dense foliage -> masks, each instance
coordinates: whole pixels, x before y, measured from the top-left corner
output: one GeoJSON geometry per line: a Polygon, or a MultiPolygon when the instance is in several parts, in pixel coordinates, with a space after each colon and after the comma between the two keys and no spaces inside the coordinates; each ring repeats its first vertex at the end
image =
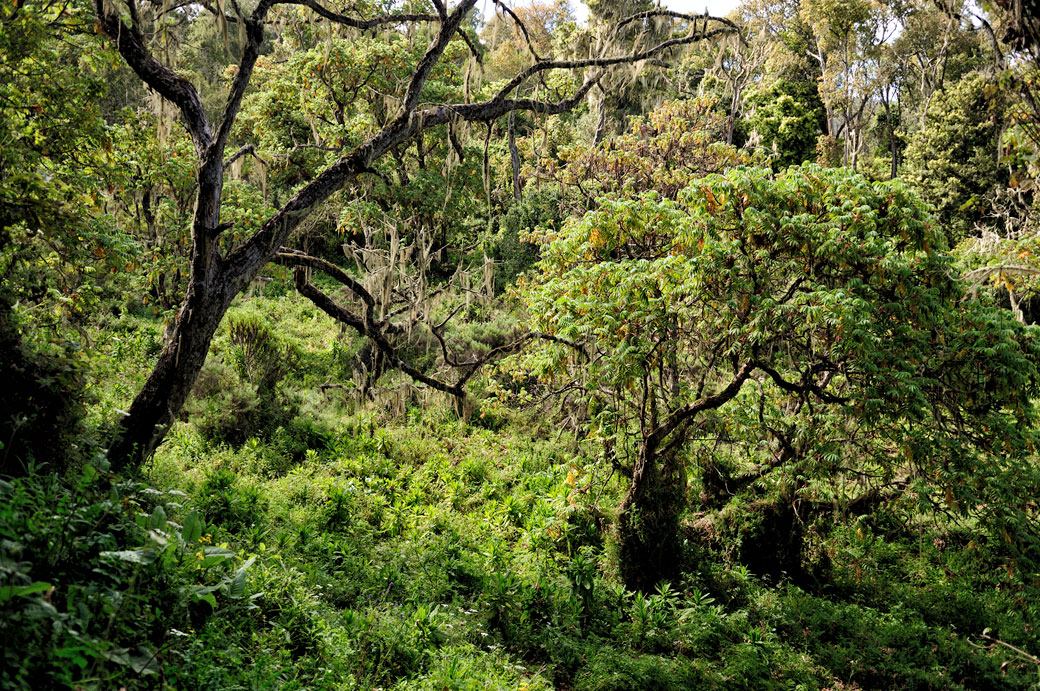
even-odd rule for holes
{"type": "Polygon", "coordinates": [[[727,18],[686,16],[640,0],[590,2],[587,19],[568,3],[306,2],[159,3],[16,0],[0,8],[0,688],[106,689],[1035,689],[1040,683],[1040,466],[1037,451],[1040,124],[1037,29],[1028,1],[912,3],[889,0],[747,0],[727,18]]]}
{"type": "MultiPolygon", "coordinates": [[[[621,541],[628,583],[653,585],[660,576],[646,560],[657,563],[678,551],[678,515],[685,501],[681,450],[689,428],[707,431],[724,421],[718,440],[774,445],[770,471],[793,475],[785,490],[791,500],[814,496],[813,479],[858,483],[852,478],[874,476],[883,486],[913,487],[923,502],[945,489],[950,506],[1005,522],[1017,510],[980,494],[993,485],[978,478],[1031,451],[1037,346],[1010,316],[963,300],[948,258],[935,249],[943,242],[917,202],[900,186],[876,185],[844,171],[794,167],[775,177],[760,169],[733,168],[726,175],[693,182],[673,203],[649,193],[634,199],[600,199],[600,206],[550,240],[526,301],[545,332],[590,346],[580,357],[557,343],[535,369],[544,376],[563,370],[563,380],[579,382],[588,395],[592,428],[632,465],[633,485],[621,515],[620,530],[636,533],[636,547],[621,541]],[[726,410],[730,404],[759,412],[756,416],[726,410]],[[624,554],[629,547],[647,555],[624,554]],[[746,385],[758,391],[740,395],[746,385]]],[[[1028,521],[1019,539],[1033,540],[1028,521]]]]}

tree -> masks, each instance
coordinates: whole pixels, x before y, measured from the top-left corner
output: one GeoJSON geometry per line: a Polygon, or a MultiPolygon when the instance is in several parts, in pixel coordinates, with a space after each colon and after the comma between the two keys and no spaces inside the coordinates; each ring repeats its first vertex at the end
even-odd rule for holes
{"type": "Polygon", "coordinates": [[[599,207],[546,239],[538,274],[523,291],[527,306],[542,330],[583,347],[583,353],[550,342],[531,357],[536,373],[584,392],[593,430],[631,477],[617,519],[621,573],[628,587],[647,589],[678,574],[681,561],[680,516],[686,504],[686,465],[690,433],[735,428],[776,450],[764,469],[786,468],[792,477],[813,471],[817,480],[878,465],[892,473],[897,468],[921,487],[947,491],[964,511],[996,511],[969,481],[973,473],[1020,464],[1031,448],[1032,398],[1037,389],[1036,341],[1005,314],[964,301],[941,238],[921,203],[901,184],[874,184],[845,170],[801,166],[775,176],[765,169],[736,168],[692,182],[673,201],[652,193],[603,197],[599,207]],[[880,441],[873,447],[849,441],[849,428],[880,441]],[[821,464],[817,459],[836,451],[836,461],[821,464]]]}
{"type": "Polygon", "coordinates": [[[533,2],[528,5],[511,9],[512,16],[501,13],[494,15],[482,30],[481,35],[488,50],[485,62],[491,79],[507,79],[525,66],[533,56],[549,55],[553,52],[555,35],[567,24],[574,22],[573,12],[565,0],[555,0],[551,2],[533,2]]]}
{"type": "Polygon", "coordinates": [[[672,200],[694,180],[712,173],[720,173],[730,167],[752,164],[756,157],[723,142],[728,124],[726,119],[714,111],[714,103],[709,97],[695,100],[666,102],[645,117],[633,119],[629,131],[595,148],[574,147],[563,152],[564,165],[555,167],[548,161],[545,166],[576,199],[569,211],[576,216],[596,207],[598,198],[603,195],[635,196],[651,191],[672,200]]]}
{"type": "Polygon", "coordinates": [[[198,88],[152,51],[139,4],[132,0],[120,6],[99,0],[94,4],[99,25],[137,76],[176,108],[195,148],[197,192],[191,230],[190,272],[185,297],[174,321],[168,342],[144,386],[120,424],[120,435],[110,452],[115,467],[125,467],[150,453],[182,406],[204,362],[214,332],[235,296],[245,289],[265,265],[275,257],[309,212],[351,181],[371,172],[374,161],[428,129],[460,122],[491,122],[518,109],[545,115],[561,113],[580,103],[608,68],[668,55],[668,51],[735,30],[731,23],[713,18],[693,18],[657,10],[643,12],[631,21],[669,17],[678,31],[655,44],[619,55],[606,51],[586,59],[567,60],[537,59],[484,99],[427,106],[429,77],[454,41],[472,42],[463,28],[477,0],[463,0],[452,9],[439,0],[431,0],[429,12],[394,12],[364,19],[332,10],[314,0],[261,0],[250,10],[234,2],[229,15],[220,6],[211,8],[218,22],[237,27],[241,52],[219,119],[213,122],[205,110],[198,88]],[[230,225],[221,216],[229,143],[237,136],[236,121],[252,80],[268,27],[280,12],[290,12],[303,7],[323,22],[346,32],[361,32],[396,26],[427,27],[419,36],[429,36],[427,48],[393,98],[386,123],[365,131],[355,144],[344,148],[336,160],[301,186],[295,194],[245,238],[229,247],[225,237],[230,225]],[[583,71],[582,83],[554,101],[510,96],[527,82],[556,70],[583,71]]]}
{"type": "Polygon", "coordinates": [[[133,248],[121,247],[106,257],[105,247],[113,241],[110,219],[90,217],[102,215],[95,190],[124,181],[102,149],[112,144],[96,102],[105,91],[97,67],[102,57],[89,55],[89,46],[79,33],[84,27],[83,15],[75,9],[18,2],[0,12],[0,109],[0,135],[5,143],[0,153],[0,303],[38,303],[50,290],[61,294],[65,305],[56,311],[67,319],[84,312],[111,265],[122,267],[133,248]],[[99,276],[90,276],[98,268],[104,269],[99,276]]]}
{"type": "Polygon", "coordinates": [[[927,115],[926,125],[910,142],[906,151],[904,177],[918,192],[924,200],[934,205],[949,242],[953,244],[974,233],[975,227],[987,214],[986,198],[1007,180],[999,160],[1000,131],[1002,126],[1003,99],[996,89],[995,80],[973,72],[931,99],[927,115]]]}
{"type": "Polygon", "coordinates": [[[891,36],[891,17],[888,6],[878,0],[803,0],[800,9],[804,21],[812,26],[815,38],[815,53],[822,75],[820,94],[827,108],[828,119],[836,117],[837,123],[828,122],[828,135],[844,140],[843,164],[855,169],[858,157],[863,149],[865,131],[872,117],[880,85],[879,64],[881,48],[891,36]]]}
{"type": "MultiPolygon", "coordinates": [[[[578,54],[596,55],[607,49],[626,53],[640,50],[665,38],[669,32],[668,21],[669,11],[653,10],[654,4],[649,0],[593,0],[588,3],[589,15],[586,30],[578,36],[577,46],[578,54]]],[[[659,89],[663,77],[660,60],[652,60],[633,65],[631,69],[615,71],[602,80],[593,94],[596,111],[596,121],[593,140],[598,143],[608,136],[624,131],[628,118],[645,114],[664,96],[659,89]]]]}
{"type": "Polygon", "coordinates": [[[934,94],[947,84],[958,81],[967,71],[980,66],[980,48],[978,37],[966,28],[960,3],[938,5],[893,3],[895,19],[899,26],[899,32],[886,49],[887,77],[903,109],[912,114],[918,128],[923,127],[926,119],[928,107],[934,94]]]}
{"type": "Polygon", "coordinates": [[[979,37],[971,31],[971,25],[963,20],[963,2],[929,4],[890,2],[891,20],[897,28],[894,38],[879,47],[879,88],[877,94],[882,110],[878,117],[879,149],[887,148],[889,178],[898,175],[903,150],[911,135],[924,127],[932,97],[947,84],[956,82],[967,72],[980,66],[982,60],[979,37]]]}
{"type": "Polygon", "coordinates": [[[750,95],[748,99],[751,111],[748,117],[748,128],[757,135],[760,146],[774,154],[774,166],[779,168],[814,160],[816,143],[820,132],[819,124],[823,116],[823,107],[815,85],[804,82],[794,82],[779,78],[767,87],[750,95]]]}
{"type": "Polygon", "coordinates": [[[714,55],[709,57],[711,63],[707,67],[699,88],[702,93],[720,92],[720,103],[727,111],[725,138],[727,144],[735,143],[734,137],[744,113],[746,93],[754,84],[762,79],[763,67],[771,52],[770,43],[761,36],[749,40],[745,36],[748,30],[744,29],[740,35],[736,35],[724,42],[719,42],[712,51],[714,55]]]}
{"type": "MultiPolygon", "coordinates": [[[[973,269],[968,273],[975,292],[986,282],[998,293],[1006,292],[1008,305],[1020,320],[1036,323],[1040,267],[1036,258],[1040,252],[1040,198],[1037,194],[1037,183],[1040,176],[1040,90],[1040,22],[1037,18],[1035,3],[1017,0],[982,5],[993,14],[994,28],[985,17],[974,16],[975,21],[989,31],[1000,70],[995,82],[999,95],[989,106],[999,114],[1001,158],[998,163],[999,176],[985,174],[993,159],[973,154],[963,176],[969,190],[986,193],[983,205],[979,205],[977,195],[969,199],[974,226],[972,235],[961,242],[957,250],[965,264],[973,269]],[[983,173],[981,182],[970,177],[976,171],[983,173]]],[[[990,120],[963,128],[970,136],[956,142],[956,146],[969,146],[978,133],[991,136],[990,120]]],[[[994,83],[983,86],[985,95],[994,96],[994,83]]],[[[962,155],[973,152],[954,150],[962,155]]]]}
{"type": "Polygon", "coordinates": [[[97,190],[125,183],[126,178],[106,151],[113,143],[97,103],[106,91],[101,68],[110,56],[99,55],[86,31],[90,15],[75,3],[58,5],[31,1],[7,3],[0,10],[0,139],[5,143],[0,149],[0,377],[5,389],[0,406],[0,473],[16,475],[25,472],[30,462],[59,466],[76,455],[69,447],[69,438],[78,431],[84,398],[81,348],[86,339],[84,324],[104,298],[122,286],[124,267],[138,260],[137,247],[120,233],[114,220],[104,212],[97,190]]]}

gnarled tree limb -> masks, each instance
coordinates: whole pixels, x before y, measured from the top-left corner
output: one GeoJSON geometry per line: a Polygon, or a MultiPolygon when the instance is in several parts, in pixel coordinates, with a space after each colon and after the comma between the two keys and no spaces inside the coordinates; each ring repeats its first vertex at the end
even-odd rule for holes
{"type": "Polygon", "coordinates": [[[282,248],[273,261],[293,268],[296,289],[328,315],[370,340],[387,358],[390,363],[416,381],[453,396],[460,401],[465,398],[465,384],[484,366],[507,354],[514,352],[531,340],[542,339],[567,345],[580,351],[581,347],[571,341],[539,332],[527,332],[468,361],[460,362],[450,355],[442,330],[459,310],[454,311],[438,324],[430,324],[430,330],[440,345],[444,364],[461,372],[452,383],[425,374],[405,359],[388,336],[407,331],[403,326],[374,318],[376,303],[375,298],[354,278],[341,268],[323,259],[311,256],[297,250],[282,248]],[[321,271],[343,285],[366,305],[363,316],[340,304],[311,284],[303,268],[321,271]]]}

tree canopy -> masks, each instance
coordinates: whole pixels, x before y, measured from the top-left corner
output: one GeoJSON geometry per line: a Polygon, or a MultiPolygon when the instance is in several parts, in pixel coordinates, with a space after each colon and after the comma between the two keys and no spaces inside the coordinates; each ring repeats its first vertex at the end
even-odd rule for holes
{"type": "MultiPolygon", "coordinates": [[[[800,476],[826,478],[867,468],[890,481],[905,458],[909,462],[907,484],[920,480],[931,494],[946,486],[964,492],[962,510],[978,510],[985,501],[963,483],[982,467],[1030,452],[1037,345],[1012,319],[963,299],[940,233],[920,202],[902,185],[871,184],[859,175],[807,166],[774,175],[764,169],[738,168],[691,182],[672,202],[649,192],[637,197],[602,197],[597,208],[548,239],[539,273],[525,289],[526,302],[543,331],[589,347],[580,358],[567,347],[550,344],[536,372],[577,379],[589,398],[596,434],[612,441],[634,469],[633,493],[644,476],[673,474],[688,433],[710,415],[718,420],[727,404],[760,409],[744,422],[778,447],[777,457],[801,467],[800,476]],[[808,422],[821,415],[834,415],[846,422],[808,422]],[[785,444],[799,450],[796,458],[780,452],[785,444]],[[741,390],[755,386],[759,401],[741,390]],[[851,441],[871,441],[866,449],[851,441]]],[[[674,540],[639,527],[648,546],[672,554],[674,540]]],[[[629,579],[637,586],[649,569],[643,559],[635,559],[629,579]]]]}

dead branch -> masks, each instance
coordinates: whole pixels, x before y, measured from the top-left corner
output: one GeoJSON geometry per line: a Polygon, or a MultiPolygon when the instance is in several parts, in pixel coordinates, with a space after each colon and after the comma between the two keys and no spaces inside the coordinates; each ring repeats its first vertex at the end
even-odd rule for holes
{"type": "Polygon", "coordinates": [[[258,161],[265,166],[269,165],[264,159],[259,156],[253,144],[248,144],[243,146],[224,161],[223,166],[225,170],[231,166],[234,162],[247,155],[251,155],[258,161]]]}

